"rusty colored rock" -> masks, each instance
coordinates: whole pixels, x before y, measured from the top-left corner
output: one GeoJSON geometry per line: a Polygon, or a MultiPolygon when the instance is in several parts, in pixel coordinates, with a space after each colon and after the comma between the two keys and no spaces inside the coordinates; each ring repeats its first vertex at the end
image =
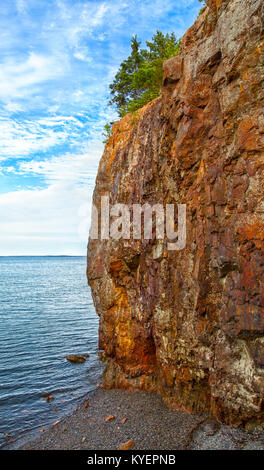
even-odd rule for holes
{"type": "Polygon", "coordinates": [[[155,236],[150,240],[93,240],[89,239],[87,274],[97,312],[100,317],[99,348],[104,351],[106,366],[103,377],[103,386],[158,392],[169,407],[197,413],[210,412],[222,423],[251,428],[264,425],[264,179],[264,5],[262,0],[208,0],[208,6],[183,38],[181,54],[164,63],[164,78],[161,96],[137,112],[135,116],[128,115],[114,125],[99,166],[93,200],[100,213],[100,197],[109,193],[110,203],[141,204],[187,204],[187,240],[185,250],[167,251],[167,239],[159,240],[155,236]]]}
{"type": "Polygon", "coordinates": [[[108,422],[115,419],[115,416],[114,415],[110,415],[106,417],[105,420],[107,422],[108,422]]]}
{"type": "Polygon", "coordinates": [[[129,450],[133,447],[134,447],[135,444],[133,440],[130,440],[124,443],[120,444],[117,450],[129,450]]]}
{"type": "Polygon", "coordinates": [[[45,399],[48,403],[53,400],[54,400],[54,396],[50,393],[44,392],[43,394],[42,392],[42,397],[46,398],[45,399]]]}
{"type": "Polygon", "coordinates": [[[65,357],[67,358],[66,359],[71,362],[74,363],[83,363],[87,360],[86,359],[85,355],[69,355],[65,357]]]}
{"type": "Polygon", "coordinates": [[[46,401],[49,402],[53,400],[54,400],[54,399],[53,395],[49,395],[46,397],[46,401]]]}
{"type": "Polygon", "coordinates": [[[52,428],[53,427],[57,426],[60,422],[58,419],[57,421],[52,424],[52,428]]]}

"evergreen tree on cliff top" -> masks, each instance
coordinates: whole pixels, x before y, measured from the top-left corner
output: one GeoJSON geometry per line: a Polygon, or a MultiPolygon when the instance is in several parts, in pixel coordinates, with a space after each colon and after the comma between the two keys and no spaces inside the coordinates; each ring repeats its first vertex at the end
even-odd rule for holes
{"type": "Polygon", "coordinates": [[[137,39],[137,36],[133,36],[131,40],[131,53],[129,57],[121,63],[120,67],[114,79],[113,83],[109,85],[110,90],[110,94],[113,96],[109,104],[116,106],[120,116],[126,114],[122,112],[126,107],[128,102],[138,98],[139,94],[138,90],[134,89],[132,84],[133,80],[133,75],[139,68],[142,64],[144,60],[142,54],[140,50],[140,43],[137,39]]]}
{"type": "Polygon", "coordinates": [[[146,49],[140,49],[140,43],[137,39],[137,36],[133,36],[131,40],[131,53],[129,57],[122,62],[112,84],[110,84],[110,93],[112,97],[109,104],[116,106],[119,116],[122,117],[129,112],[134,112],[159,95],[162,82],[163,71],[162,68],[163,61],[179,53],[180,51],[180,40],[177,40],[174,33],[164,35],[161,31],[157,31],[152,40],[146,42],[146,49]]]}

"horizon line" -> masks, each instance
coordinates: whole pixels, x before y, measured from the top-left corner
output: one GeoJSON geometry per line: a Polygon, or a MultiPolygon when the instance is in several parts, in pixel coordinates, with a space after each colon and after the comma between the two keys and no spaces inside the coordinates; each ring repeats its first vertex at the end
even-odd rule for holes
{"type": "Polygon", "coordinates": [[[48,255],[50,254],[46,255],[41,254],[35,255],[26,254],[24,255],[0,255],[0,257],[86,257],[86,255],[60,255],[62,254],[48,255]]]}

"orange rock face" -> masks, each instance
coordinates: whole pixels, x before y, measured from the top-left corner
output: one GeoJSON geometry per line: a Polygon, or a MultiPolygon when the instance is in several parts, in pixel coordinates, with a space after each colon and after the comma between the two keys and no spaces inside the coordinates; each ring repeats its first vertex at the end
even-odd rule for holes
{"type": "Polygon", "coordinates": [[[103,379],[103,386],[148,390],[160,393],[168,406],[196,413],[211,412],[222,423],[249,427],[264,425],[264,177],[264,5],[262,0],[209,0],[208,7],[182,39],[182,54],[165,62],[162,95],[139,111],[135,116],[129,115],[115,124],[99,166],[94,198],[100,217],[100,197],[109,194],[111,204],[187,204],[187,240],[185,250],[167,251],[167,241],[157,239],[154,232],[151,240],[105,240],[89,240],[87,273],[96,309],[100,317],[99,346],[105,353],[106,367],[103,379]]]}

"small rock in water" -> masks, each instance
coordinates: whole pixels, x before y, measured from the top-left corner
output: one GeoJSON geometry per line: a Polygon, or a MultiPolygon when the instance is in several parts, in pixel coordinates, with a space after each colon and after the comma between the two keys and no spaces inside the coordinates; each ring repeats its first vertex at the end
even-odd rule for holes
{"type": "Polygon", "coordinates": [[[53,400],[54,400],[54,399],[53,395],[50,395],[46,397],[46,401],[49,402],[53,400]]]}
{"type": "Polygon", "coordinates": [[[125,424],[125,422],[126,422],[128,418],[124,417],[126,418],[123,418],[120,422],[121,424],[125,424]]]}
{"type": "Polygon", "coordinates": [[[54,399],[54,395],[53,397],[52,393],[48,392],[45,392],[41,394],[42,398],[43,396],[47,402],[49,402],[53,400],[54,399]]]}
{"type": "Polygon", "coordinates": [[[71,362],[76,363],[84,363],[86,361],[86,357],[88,356],[85,355],[70,355],[66,356],[66,359],[71,362]]]}
{"type": "Polygon", "coordinates": [[[129,441],[120,444],[117,450],[128,450],[132,448],[135,444],[133,440],[129,440],[129,441]]]}

